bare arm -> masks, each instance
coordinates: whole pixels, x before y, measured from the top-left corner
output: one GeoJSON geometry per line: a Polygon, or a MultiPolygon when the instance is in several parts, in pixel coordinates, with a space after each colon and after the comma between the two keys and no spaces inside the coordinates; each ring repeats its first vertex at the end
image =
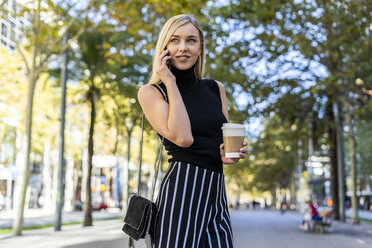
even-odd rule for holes
{"type": "Polygon", "coordinates": [[[220,97],[222,102],[222,111],[226,118],[228,122],[230,122],[229,117],[227,103],[226,91],[224,86],[221,82],[217,81],[216,81],[218,85],[220,93],[220,97]]]}
{"type": "MultiPolygon", "coordinates": [[[[247,149],[243,147],[247,145],[248,144],[244,141],[240,150],[240,158],[227,158],[225,157],[224,144],[222,144],[220,145],[220,149],[221,159],[224,164],[233,164],[239,161],[241,157],[242,158],[246,158],[247,149]]],[[[222,111],[226,118],[228,122],[230,122],[228,112],[227,102],[226,91],[224,86],[221,82],[217,81],[216,81],[218,85],[220,93],[220,96],[222,104],[222,111]]]]}
{"type": "Polygon", "coordinates": [[[164,100],[160,92],[154,87],[150,85],[146,85],[141,87],[138,93],[138,100],[147,118],[154,129],[161,135],[172,142],[181,147],[190,147],[194,141],[191,130],[191,126],[188,114],[180,93],[176,84],[176,80],[174,76],[166,66],[166,61],[167,57],[165,51],[160,58],[162,61],[160,68],[156,69],[158,74],[166,86],[169,102],[169,104],[164,100]]]}

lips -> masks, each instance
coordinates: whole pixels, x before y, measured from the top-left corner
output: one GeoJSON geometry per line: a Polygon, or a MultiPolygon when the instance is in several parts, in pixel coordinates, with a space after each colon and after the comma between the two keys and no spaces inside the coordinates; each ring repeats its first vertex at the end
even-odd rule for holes
{"type": "Polygon", "coordinates": [[[178,55],[180,56],[175,56],[177,60],[181,61],[185,61],[191,57],[187,55],[178,55]]]}

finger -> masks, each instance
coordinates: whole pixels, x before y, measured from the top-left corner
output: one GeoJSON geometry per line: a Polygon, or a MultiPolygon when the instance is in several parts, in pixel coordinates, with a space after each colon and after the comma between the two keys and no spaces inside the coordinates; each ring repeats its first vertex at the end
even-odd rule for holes
{"type": "Polygon", "coordinates": [[[242,153],[247,153],[247,149],[243,148],[241,148],[240,151],[242,153]]]}
{"type": "Polygon", "coordinates": [[[243,141],[242,145],[245,146],[247,145],[247,142],[245,141],[243,141]]]}
{"type": "Polygon", "coordinates": [[[167,51],[169,50],[166,50],[162,52],[159,57],[160,62],[163,62],[163,60],[169,52],[167,51]]]}
{"type": "Polygon", "coordinates": [[[171,59],[172,57],[168,55],[169,56],[166,56],[162,59],[165,64],[166,62],[166,61],[171,59]]]}
{"type": "Polygon", "coordinates": [[[164,56],[161,60],[161,65],[165,65],[168,59],[169,61],[171,58],[171,56],[164,56]]]}
{"type": "Polygon", "coordinates": [[[166,49],[161,53],[161,56],[163,56],[169,53],[169,51],[170,50],[166,49]]]}

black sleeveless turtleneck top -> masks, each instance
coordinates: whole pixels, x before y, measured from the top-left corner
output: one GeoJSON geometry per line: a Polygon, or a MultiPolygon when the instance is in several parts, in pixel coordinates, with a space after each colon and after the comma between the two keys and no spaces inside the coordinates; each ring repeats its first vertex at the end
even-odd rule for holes
{"type": "MultiPolygon", "coordinates": [[[[169,162],[176,161],[186,162],[213,171],[223,173],[223,167],[219,147],[223,143],[222,130],[221,131],[222,124],[228,122],[222,111],[222,104],[218,85],[216,81],[208,79],[204,79],[200,80],[195,77],[194,66],[187,70],[179,70],[171,65],[171,72],[176,76],[176,82],[180,92],[190,120],[192,133],[194,140],[193,144],[187,148],[180,147],[168,140],[164,138],[164,146],[170,156],[169,162]]],[[[166,88],[164,84],[160,82],[159,86],[166,92],[166,88]]]]}

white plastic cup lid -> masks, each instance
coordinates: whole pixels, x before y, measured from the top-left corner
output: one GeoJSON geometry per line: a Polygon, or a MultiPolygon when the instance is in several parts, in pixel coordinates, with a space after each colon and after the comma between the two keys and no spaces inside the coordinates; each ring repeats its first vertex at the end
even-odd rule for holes
{"type": "Polygon", "coordinates": [[[224,123],[222,127],[220,128],[222,129],[227,128],[232,129],[230,128],[234,128],[243,129],[241,128],[245,129],[245,126],[243,124],[229,123],[224,123]]]}

